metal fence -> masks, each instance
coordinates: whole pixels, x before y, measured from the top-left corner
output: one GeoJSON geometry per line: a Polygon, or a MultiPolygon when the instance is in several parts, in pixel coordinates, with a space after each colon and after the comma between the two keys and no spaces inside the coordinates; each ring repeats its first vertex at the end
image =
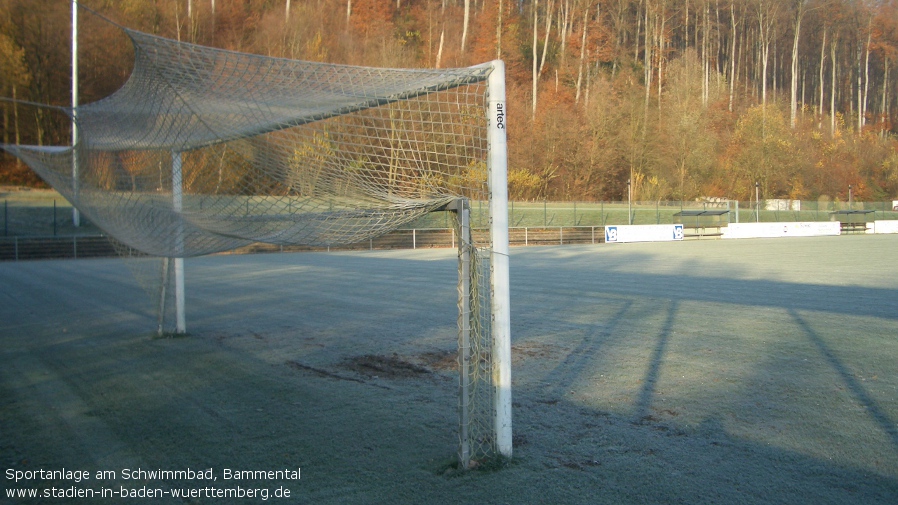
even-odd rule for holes
{"type": "MultiPolygon", "coordinates": [[[[14,261],[44,259],[69,259],[116,256],[118,252],[110,239],[104,235],[48,236],[0,237],[0,261],[14,261]]],[[[403,229],[360,243],[328,247],[284,246],[256,243],[231,252],[235,254],[314,251],[441,248],[457,248],[457,238],[454,229],[403,229]]],[[[604,242],[604,228],[596,226],[569,227],[535,227],[511,228],[509,233],[510,245],[517,246],[592,244],[604,242]]],[[[474,229],[475,235],[480,235],[479,240],[488,240],[488,229],[474,229]]],[[[129,249],[126,254],[141,256],[139,252],[129,249]]]]}
{"type": "Polygon", "coordinates": [[[33,259],[78,258],[116,256],[117,251],[108,238],[102,235],[69,235],[71,236],[19,237],[6,237],[0,238],[0,261],[13,261],[33,259]]]}
{"type": "MultiPolygon", "coordinates": [[[[692,210],[727,210],[722,219],[724,224],[731,222],[776,222],[829,221],[833,219],[832,213],[842,210],[870,210],[869,220],[898,219],[898,211],[894,210],[892,201],[874,202],[854,202],[763,200],[759,203],[730,200],[722,200],[710,202],[681,202],[677,201],[633,202],[509,202],[509,223],[511,227],[574,227],[637,224],[669,224],[682,222],[677,214],[692,210]]],[[[448,226],[443,224],[448,218],[439,214],[427,215],[412,224],[408,228],[439,228],[448,226]]],[[[488,216],[486,202],[472,202],[472,223],[476,226],[485,226],[488,216]]]]}
{"type": "MultiPolygon", "coordinates": [[[[865,220],[898,220],[898,212],[891,201],[879,202],[838,202],[766,200],[747,202],[719,200],[700,202],[509,202],[510,244],[523,246],[575,244],[596,244],[604,241],[605,225],[683,223],[690,228],[691,222],[682,216],[698,210],[717,210],[716,223],[694,223],[695,232],[687,233],[687,237],[704,238],[718,235],[706,232],[705,226],[722,226],[737,222],[793,222],[836,220],[835,212],[849,210],[866,210],[865,220]]],[[[101,230],[83,218],[80,227],[72,224],[72,206],[54,191],[35,191],[0,192],[0,260],[13,260],[59,258],[80,258],[116,255],[116,249],[101,230]]],[[[456,247],[456,239],[453,229],[453,218],[448,212],[437,212],[425,216],[395,232],[362,243],[330,248],[286,247],[263,244],[256,244],[240,249],[237,253],[321,250],[338,249],[343,250],[456,247]]],[[[472,224],[476,233],[486,233],[475,229],[487,227],[488,203],[474,201],[472,205],[472,224]]]]}

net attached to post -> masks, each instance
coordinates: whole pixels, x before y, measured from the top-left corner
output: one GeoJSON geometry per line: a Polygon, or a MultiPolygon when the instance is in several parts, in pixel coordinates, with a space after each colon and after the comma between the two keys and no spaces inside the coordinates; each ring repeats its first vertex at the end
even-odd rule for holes
{"type": "MultiPolygon", "coordinates": [[[[173,259],[227,251],[257,243],[321,247],[362,243],[398,228],[462,198],[477,201],[488,200],[489,77],[494,67],[491,63],[460,69],[384,69],[346,66],[265,57],[198,46],[124,29],[134,46],[136,64],[125,86],[108,98],[75,108],[54,108],[68,115],[78,132],[76,146],[2,145],[21,159],[120,245],[119,250],[145,264],[146,256],[164,258],[152,272],[139,269],[152,286],[148,291],[159,303],[160,333],[171,307],[173,259]]],[[[473,286],[459,303],[472,317],[473,331],[466,359],[475,364],[461,380],[477,418],[467,419],[470,448],[463,452],[462,464],[491,453],[496,443],[490,427],[494,409],[490,406],[489,333],[488,268],[489,250],[471,241],[473,286]]]]}
{"type": "Polygon", "coordinates": [[[135,48],[135,70],[124,87],[109,98],[71,110],[81,140],[75,148],[4,146],[27,163],[98,226],[123,243],[148,254],[165,257],[189,257],[234,249],[256,242],[290,245],[328,246],[361,242],[404,225],[460,196],[476,199],[486,198],[485,81],[492,67],[488,64],[464,69],[432,70],[362,68],[271,58],[191,45],[127,30],[135,48]],[[175,158],[180,166],[181,196],[173,191],[175,158]]]}
{"type": "Polygon", "coordinates": [[[476,245],[470,219],[470,210],[466,199],[457,203],[456,233],[459,238],[458,326],[459,408],[459,462],[463,468],[474,466],[478,461],[495,455],[497,447],[495,429],[494,394],[491,327],[492,323],[491,311],[490,250],[476,245]]]}

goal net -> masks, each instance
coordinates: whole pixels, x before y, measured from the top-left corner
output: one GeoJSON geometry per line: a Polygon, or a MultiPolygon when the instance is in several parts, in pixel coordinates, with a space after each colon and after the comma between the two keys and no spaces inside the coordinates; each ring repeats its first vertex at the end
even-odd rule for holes
{"type": "Polygon", "coordinates": [[[123,88],[103,100],[72,108],[54,108],[68,115],[77,135],[73,146],[2,145],[29,165],[92,222],[127,249],[165,259],[159,273],[160,329],[169,296],[175,295],[176,329],[183,332],[183,258],[225,251],[260,242],[285,245],[332,246],[360,243],[401,227],[430,212],[450,210],[459,216],[460,258],[459,336],[462,407],[466,407],[459,453],[462,465],[495,451],[511,455],[509,353],[504,67],[500,61],[459,69],[380,69],[288,60],[203,47],[124,29],[135,49],[134,70],[123,88]],[[461,223],[469,201],[490,201],[491,229],[487,243],[474,243],[469,224],[461,223]]]}

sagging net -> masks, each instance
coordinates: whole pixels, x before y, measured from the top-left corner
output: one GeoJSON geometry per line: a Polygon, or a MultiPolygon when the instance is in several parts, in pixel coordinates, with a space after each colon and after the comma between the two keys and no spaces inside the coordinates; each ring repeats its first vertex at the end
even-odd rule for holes
{"type": "Polygon", "coordinates": [[[376,69],[287,60],[207,48],[126,30],[136,50],[133,73],[121,90],[100,101],[68,110],[76,126],[79,142],[72,147],[3,146],[22,159],[95,224],[122,243],[149,254],[164,257],[188,257],[229,250],[255,242],[318,246],[351,244],[387,233],[461,196],[476,199],[486,198],[486,80],[492,67],[487,64],[464,69],[376,69]]]}
{"type": "MultiPolygon", "coordinates": [[[[134,69],[126,85],[106,99],[75,108],[52,108],[69,116],[79,139],[74,146],[1,145],[21,159],[74,205],[87,218],[114,239],[151,296],[159,301],[159,331],[169,319],[172,271],[168,260],[226,251],[259,242],[286,245],[325,246],[360,243],[389,232],[461,198],[487,201],[487,120],[489,64],[461,69],[378,69],[296,61],[226,51],[183,43],[125,29],[136,51],[134,69]]],[[[472,365],[461,379],[472,414],[465,421],[470,443],[469,458],[484,457],[493,451],[489,325],[488,251],[470,242],[474,266],[469,298],[459,299],[471,318],[472,329],[466,354],[472,365]]],[[[18,103],[15,114],[28,114],[26,105],[18,103]]],[[[38,123],[47,107],[35,107],[38,123]]]]}

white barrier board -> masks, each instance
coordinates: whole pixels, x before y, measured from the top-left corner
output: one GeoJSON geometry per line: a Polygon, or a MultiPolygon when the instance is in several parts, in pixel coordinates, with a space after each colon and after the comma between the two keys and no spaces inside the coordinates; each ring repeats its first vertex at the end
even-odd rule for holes
{"type": "Polygon", "coordinates": [[[872,228],[868,229],[867,233],[886,234],[893,234],[898,233],[898,220],[877,220],[872,223],[872,228]]]}
{"type": "Polygon", "coordinates": [[[670,225],[631,225],[609,226],[605,226],[605,239],[606,243],[644,242],[669,241],[682,240],[684,236],[682,224],[672,224],[670,225]]]}
{"type": "Polygon", "coordinates": [[[730,223],[723,231],[722,238],[766,238],[789,237],[829,236],[841,234],[840,223],[836,221],[828,221],[824,222],[772,222],[750,223],[730,223]]]}

